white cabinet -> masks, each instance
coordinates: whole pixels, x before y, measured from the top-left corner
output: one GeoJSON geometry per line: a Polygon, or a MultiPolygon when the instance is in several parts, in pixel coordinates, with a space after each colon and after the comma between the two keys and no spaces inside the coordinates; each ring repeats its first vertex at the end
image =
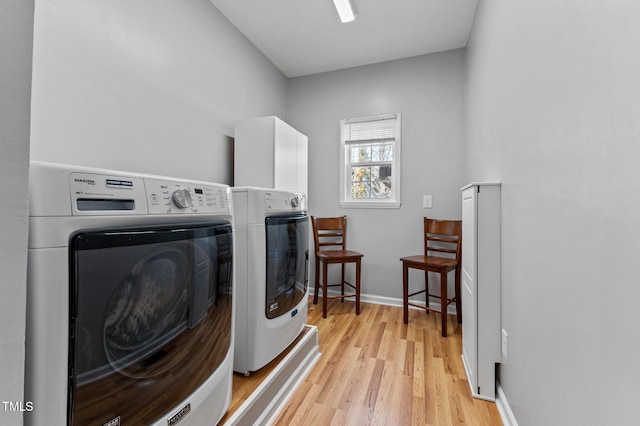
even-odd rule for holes
{"type": "Polygon", "coordinates": [[[307,193],[308,175],[308,138],[304,135],[277,117],[269,116],[244,120],[237,123],[235,129],[234,156],[234,186],[253,186],[307,193]]]}
{"type": "Polygon", "coordinates": [[[462,358],[473,396],[477,398],[495,401],[495,364],[500,362],[501,338],[500,307],[500,183],[473,183],[462,188],[462,282],[461,286],[462,298],[462,343],[463,349],[462,358]]]}

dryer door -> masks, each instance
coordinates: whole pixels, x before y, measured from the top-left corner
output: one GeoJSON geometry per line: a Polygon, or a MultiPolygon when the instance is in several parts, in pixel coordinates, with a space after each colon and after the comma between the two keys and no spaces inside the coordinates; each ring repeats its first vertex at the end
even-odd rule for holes
{"type": "Polygon", "coordinates": [[[266,299],[265,314],[267,318],[271,319],[287,313],[297,305],[306,294],[308,282],[308,241],[309,237],[308,216],[303,215],[284,217],[270,217],[266,219],[266,299]]]}

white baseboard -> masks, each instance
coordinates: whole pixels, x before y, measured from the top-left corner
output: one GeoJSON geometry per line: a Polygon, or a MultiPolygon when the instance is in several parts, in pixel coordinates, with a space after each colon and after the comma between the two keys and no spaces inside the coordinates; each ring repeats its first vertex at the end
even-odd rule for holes
{"type": "MultiPolygon", "coordinates": [[[[361,301],[367,303],[389,306],[399,307],[403,307],[403,300],[400,298],[394,298],[382,296],[361,293],[361,301]]],[[[456,315],[456,311],[455,304],[450,304],[447,309],[447,313],[451,315],[456,315]]],[[[429,306],[434,309],[439,309],[440,303],[431,301],[429,306]]],[[[334,289],[329,289],[329,295],[339,295],[338,291],[334,289]]],[[[313,297],[314,290],[312,286],[309,286],[308,291],[309,296],[313,297]]],[[[420,304],[420,301],[412,301],[412,303],[420,304]]],[[[410,309],[420,309],[411,306],[410,309]]]]}
{"type": "Polygon", "coordinates": [[[497,384],[497,394],[496,405],[504,426],[518,426],[517,422],[510,407],[505,394],[502,388],[498,382],[497,384]]]}

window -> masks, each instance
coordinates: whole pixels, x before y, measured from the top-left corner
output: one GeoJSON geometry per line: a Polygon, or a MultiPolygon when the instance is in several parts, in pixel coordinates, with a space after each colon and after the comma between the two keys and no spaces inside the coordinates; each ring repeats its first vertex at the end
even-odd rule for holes
{"type": "Polygon", "coordinates": [[[344,207],[359,207],[400,208],[400,140],[401,118],[399,113],[381,116],[343,119],[341,123],[341,200],[340,205],[344,207]]]}

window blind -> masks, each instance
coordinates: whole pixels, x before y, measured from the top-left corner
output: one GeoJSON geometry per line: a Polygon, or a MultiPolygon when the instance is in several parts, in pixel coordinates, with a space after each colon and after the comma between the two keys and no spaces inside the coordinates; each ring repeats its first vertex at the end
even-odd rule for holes
{"type": "Polygon", "coordinates": [[[345,124],[344,130],[345,132],[344,137],[345,143],[364,142],[362,141],[372,142],[394,140],[396,133],[396,116],[391,116],[393,117],[372,120],[347,122],[345,124]]]}

